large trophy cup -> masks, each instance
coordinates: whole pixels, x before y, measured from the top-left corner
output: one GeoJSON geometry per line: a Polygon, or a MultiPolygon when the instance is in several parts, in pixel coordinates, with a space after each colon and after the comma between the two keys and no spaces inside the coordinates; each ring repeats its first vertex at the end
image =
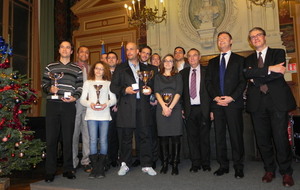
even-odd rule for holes
{"type": "Polygon", "coordinates": [[[149,93],[150,91],[149,86],[148,88],[147,84],[149,81],[154,75],[154,71],[152,70],[150,71],[138,71],[138,75],[140,79],[144,82],[145,85],[143,86],[142,93],[149,93]]]}
{"type": "Polygon", "coordinates": [[[100,92],[100,91],[103,86],[104,85],[94,85],[95,90],[96,88],[97,100],[96,105],[94,106],[96,109],[100,109],[102,107],[99,100],[100,92]]]}
{"type": "MultiPolygon", "coordinates": [[[[54,80],[54,86],[56,87],[58,86],[58,82],[56,82],[64,76],[64,73],[63,72],[59,73],[48,72],[48,75],[51,80],[54,80]]],[[[59,98],[57,94],[58,93],[53,93],[55,94],[51,96],[51,99],[57,99],[59,98]]]]}

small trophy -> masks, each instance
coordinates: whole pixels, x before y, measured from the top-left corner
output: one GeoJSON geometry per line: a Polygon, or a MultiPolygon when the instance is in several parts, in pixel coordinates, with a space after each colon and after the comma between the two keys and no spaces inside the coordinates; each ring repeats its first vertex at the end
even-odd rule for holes
{"type": "Polygon", "coordinates": [[[148,88],[147,84],[149,81],[154,75],[154,71],[152,70],[150,71],[138,71],[138,75],[140,79],[141,80],[143,81],[145,85],[143,87],[142,91],[145,95],[145,93],[149,93],[151,91],[148,88]]]}
{"type": "Polygon", "coordinates": [[[168,105],[168,108],[171,103],[173,99],[173,94],[171,93],[163,93],[162,96],[163,100],[166,104],[167,107],[168,105]]]}
{"type": "MultiPolygon", "coordinates": [[[[59,73],[48,72],[48,75],[51,80],[54,80],[54,86],[56,87],[58,86],[58,82],[56,82],[64,76],[64,73],[63,72],[59,73]]],[[[59,98],[57,94],[58,93],[53,93],[55,94],[51,96],[51,99],[57,99],[59,98]]]]}
{"type": "Polygon", "coordinates": [[[96,105],[94,106],[96,109],[100,109],[102,107],[99,100],[100,92],[100,91],[103,86],[104,85],[94,85],[95,90],[96,88],[97,100],[96,105]]]}

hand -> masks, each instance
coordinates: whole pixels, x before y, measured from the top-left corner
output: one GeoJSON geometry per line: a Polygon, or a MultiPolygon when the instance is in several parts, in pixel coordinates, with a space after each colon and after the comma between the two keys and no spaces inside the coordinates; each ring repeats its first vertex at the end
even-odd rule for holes
{"type": "Polygon", "coordinates": [[[213,112],[210,112],[210,118],[212,122],[214,120],[214,116],[213,112]]]}
{"type": "Polygon", "coordinates": [[[55,86],[52,85],[50,89],[50,92],[54,94],[56,94],[58,92],[59,88],[55,86]]]}
{"type": "Polygon", "coordinates": [[[114,105],[112,108],[113,113],[114,112],[117,112],[118,108],[117,105],[114,105]]]}
{"type": "Polygon", "coordinates": [[[99,108],[95,108],[96,104],[95,103],[91,103],[90,105],[91,109],[96,110],[94,111],[99,111],[104,110],[107,106],[107,104],[100,104],[101,107],[99,108]]]}
{"type": "Polygon", "coordinates": [[[228,106],[228,102],[229,100],[225,98],[229,96],[221,96],[223,97],[218,96],[214,98],[214,101],[217,102],[217,105],[222,106],[228,106]]]}
{"type": "Polygon", "coordinates": [[[286,63],[283,62],[281,63],[280,63],[276,65],[270,66],[268,67],[269,71],[273,72],[278,73],[284,74],[286,69],[287,68],[283,65],[286,63]]]}
{"type": "Polygon", "coordinates": [[[62,98],[60,99],[64,102],[72,102],[76,101],[76,98],[72,97],[74,96],[69,96],[69,98],[62,98]]]}
{"type": "Polygon", "coordinates": [[[166,106],[163,107],[162,115],[166,117],[169,117],[171,115],[172,111],[173,110],[166,106]]]}
{"type": "Polygon", "coordinates": [[[150,104],[153,106],[157,105],[157,100],[153,101],[155,102],[150,101],[150,104]]]}
{"type": "Polygon", "coordinates": [[[129,86],[125,89],[125,93],[128,94],[135,94],[139,91],[138,90],[136,91],[135,92],[131,86],[129,86]]]}

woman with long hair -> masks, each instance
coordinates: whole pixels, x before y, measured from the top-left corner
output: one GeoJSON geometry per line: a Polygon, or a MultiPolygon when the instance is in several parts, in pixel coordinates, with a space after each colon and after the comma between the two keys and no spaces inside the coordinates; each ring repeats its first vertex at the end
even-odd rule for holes
{"type": "Polygon", "coordinates": [[[80,101],[82,105],[86,106],[87,108],[85,119],[88,125],[90,142],[90,158],[92,166],[92,171],[89,176],[89,178],[101,178],[106,176],[104,170],[107,153],[108,142],[107,137],[108,135],[109,123],[111,119],[110,111],[110,107],[116,104],[116,96],[109,89],[110,85],[111,75],[108,65],[100,61],[92,65],[88,76],[88,80],[84,82],[83,89],[80,101]],[[100,151],[98,154],[98,137],[100,142],[100,151]]]}
{"type": "Polygon", "coordinates": [[[160,172],[165,174],[168,170],[169,158],[169,141],[171,138],[172,148],[171,155],[172,175],[178,175],[178,167],[180,152],[180,137],[183,132],[182,114],[181,109],[180,98],[182,93],[183,85],[181,75],[179,75],[175,66],[174,59],[173,55],[168,54],[162,59],[162,63],[160,65],[160,73],[155,76],[154,84],[154,91],[158,102],[156,115],[157,121],[157,126],[158,134],[160,142],[160,146],[162,162],[162,168],[160,172]]]}

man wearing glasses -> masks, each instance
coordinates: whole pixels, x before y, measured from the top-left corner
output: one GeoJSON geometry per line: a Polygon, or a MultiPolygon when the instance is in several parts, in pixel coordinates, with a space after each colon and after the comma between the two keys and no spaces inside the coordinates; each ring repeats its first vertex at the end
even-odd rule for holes
{"type": "Polygon", "coordinates": [[[248,80],[247,103],[247,111],[251,113],[258,147],[260,151],[264,164],[265,174],[262,178],[262,182],[269,183],[275,178],[276,166],[275,155],[279,166],[279,171],[283,178],[283,185],[287,187],[295,185],[292,176],[293,170],[291,166],[292,160],[292,154],[288,139],[287,129],[288,117],[288,111],[296,108],[296,103],[291,91],[284,78],[285,66],[285,51],[282,49],[274,49],[269,47],[266,43],[266,32],[262,28],[256,27],[249,31],[249,40],[256,51],[245,59],[245,76],[248,80]],[[273,146],[272,140],[273,138],[275,149],[273,146]]]}

